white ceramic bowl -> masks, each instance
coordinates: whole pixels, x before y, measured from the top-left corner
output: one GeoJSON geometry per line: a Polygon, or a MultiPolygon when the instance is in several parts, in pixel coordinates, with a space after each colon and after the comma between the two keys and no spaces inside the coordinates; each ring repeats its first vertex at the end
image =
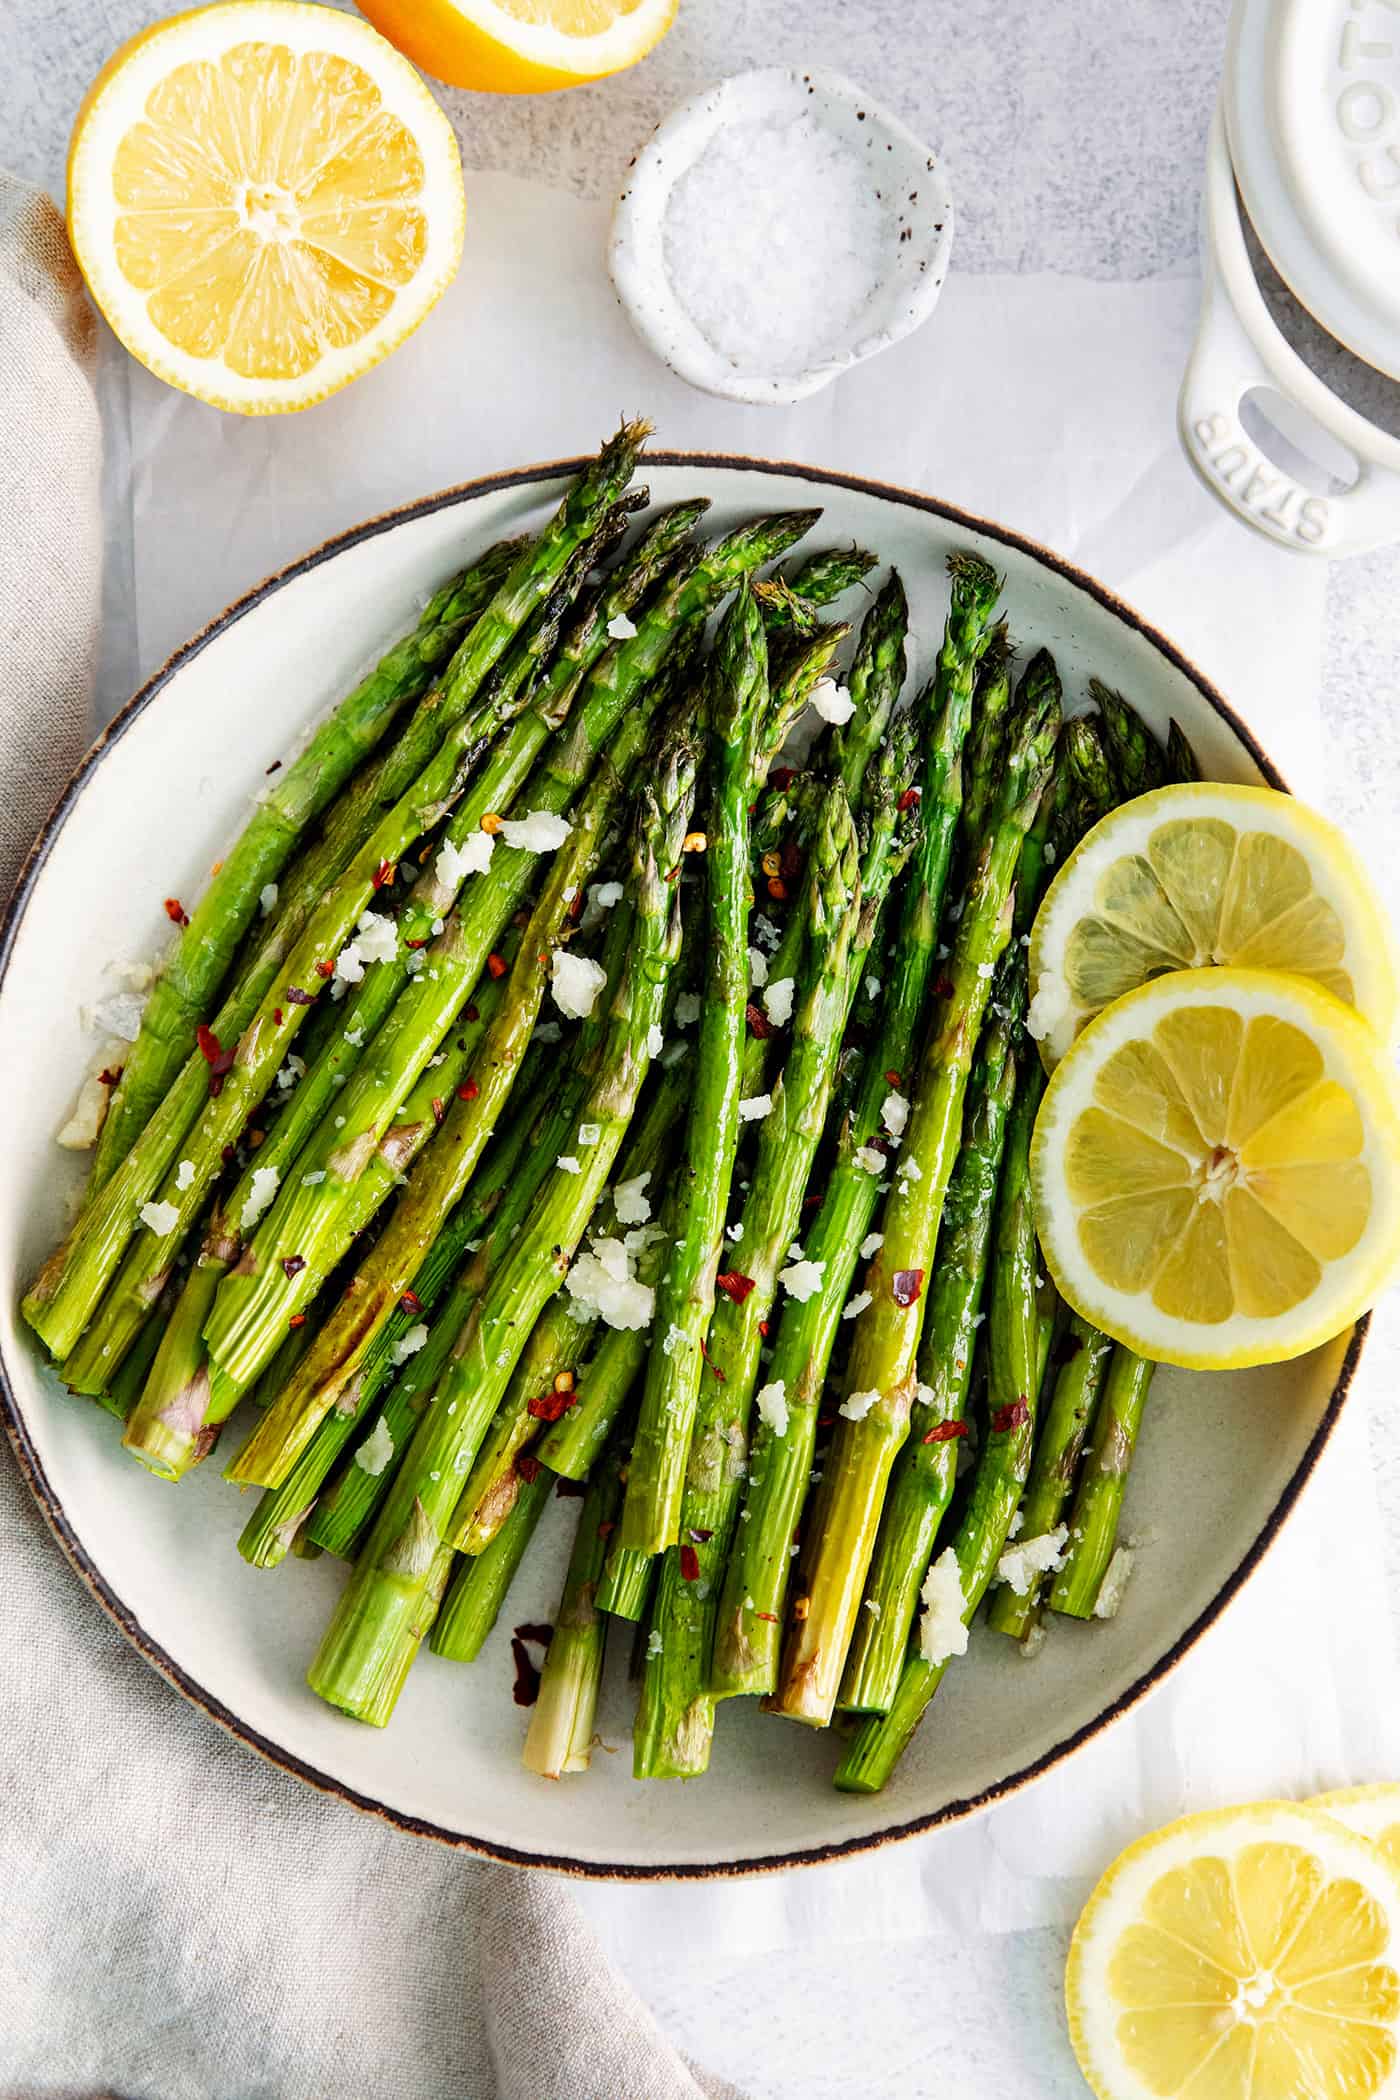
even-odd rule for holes
{"type": "Polygon", "coordinates": [[[642,340],[680,376],[704,391],[754,405],[788,405],[818,391],[845,370],[899,341],[931,315],[946,275],[953,234],[953,205],[941,164],[907,127],[840,75],[827,69],[768,68],[732,77],[681,106],[660,124],[635,157],[612,219],[608,259],[618,296],[642,340]],[[677,296],[666,263],[664,230],[672,190],[725,125],[761,118],[782,122],[811,116],[865,159],[882,203],[888,232],[880,285],[839,349],[799,371],[776,373],[738,365],[710,342],[677,296]]]}
{"type": "MultiPolygon", "coordinates": [[[[124,1456],[111,1418],[61,1391],[17,1317],[18,1288],[58,1236],[74,1167],[52,1144],[87,1052],[77,1016],[109,959],[155,952],[167,930],[162,897],[193,893],[246,814],[249,796],[310,715],[332,702],[468,550],[538,519],[561,485],[558,467],[495,477],[366,524],[272,579],[180,651],[134,700],[79,770],[28,862],[0,937],[0,1274],[0,1373],[7,1430],[56,1535],[97,1599],[148,1659],[208,1712],[281,1766],[407,1827],[514,1860],[607,1875],[709,1874],[822,1859],[968,1815],[1059,1761],[1157,1683],[1222,1609],[1277,1533],[1337,1416],[1356,1351],[1354,1339],[1277,1369],[1206,1379],[1168,1370],[1158,1375],[1129,1492],[1126,1527],[1149,1535],[1119,1616],[1109,1624],[1056,1623],[1044,1664],[1028,1667],[1010,1644],[982,1631],[953,1671],[887,1792],[871,1799],[834,1793],[835,1739],[765,1717],[748,1701],[723,1707],[710,1775],[691,1786],[632,1782],[625,1639],[610,1658],[599,1725],[619,1755],[597,1755],[589,1775],[551,1786],[523,1771],[508,1645],[509,1625],[552,1612],[572,1504],[554,1504],[490,1645],[471,1669],[423,1656],[387,1732],[358,1727],[311,1697],[302,1675],[342,1576],[333,1559],[256,1572],[235,1554],[241,1500],[210,1465],[171,1490],[124,1456]]],[[[897,564],[909,590],[920,664],[930,664],[945,613],[944,557],[956,546],[976,547],[1007,573],[1006,601],[1019,641],[1053,649],[1073,697],[1092,671],[1130,694],[1159,730],[1175,715],[1213,777],[1277,783],[1277,774],[1209,686],[1174,649],[1095,583],[1013,535],[916,496],[804,469],[659,455],[645,469],[657,502],[703,491],[713,499],[712,526],[790,504],[826,506],[813,545],[860,542],[897,564]]]]}

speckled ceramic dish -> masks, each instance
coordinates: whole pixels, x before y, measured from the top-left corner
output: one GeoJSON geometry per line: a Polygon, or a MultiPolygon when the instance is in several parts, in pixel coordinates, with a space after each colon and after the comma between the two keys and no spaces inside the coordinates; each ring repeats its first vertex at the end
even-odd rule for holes
{"type": "MultiPolygon", "coordinates": [[[[957,1819],[1024,1785],[1135,1704],[1206,1631],[1268,1548],[1304,1484],[1342,1404],[1358,1346],[1354,1337],[1280,1369],[1209,1378],[1164,1371],[1153,1395],[1129,1495],[1127,1527],[1148,1537],[1119,1617],[1101,1626],[1055,1625],[1052,1662],[1028,1666],[1008,1643],[983,1633],[954,1669],[888,1791],[871,1799],[834,1793],[835,1741],[732,1702],[722,1708],[711,1773],[699,1783],[636,1785],[630,1775],[625,1639],[611,1654],[599,1725],[618,1755],[597,1754],[591,1774],[551,1786],[524,1772],[505,1625],[470,1669],[423,1656],[387,1732],[363,1728],[329,1710],[304,1688],[303,1673],[343,1573],[329,1558],[255,1572],[234,1551],[244,1509],[212,1465],[172,1490],[124,1457],[111,1418],[60,1390],[16,1316],[19,1287],[58,1236],[75,1168],[52,1144],[87,1054],[77,1015],[108,959],[155,952],[167,930],[161,898],[192,891],[242,820],[250,792],[310,716],[333,701],[467,551],[540,518],[565,469],[543,466],[448,492],[354,530],[265,584],[183,648],[132,702],[78,772],[25,867],[0,943],[0,1271],[0,1373],[8,1434],[58,1539],[99,1602],[153,1665],[250,1746],[311,1782],[411,1829],[516,1861],[607,1876],[712,1875],[821,1860],[957,1819]]],[[[930,664],[945,612],[944,555],[972,545],[1003,569],[1017,638],[1053,649],[1074,696],[1092,671],[1129,693],[1159,729],[1177,716],[1213,777],[1279,783],[1276,772],[1215,692],[1170,645],[1092,581],[1014,535],[923,498],[811,469],[659,454],[646,463],[656,501],[705,492],[718,527],[761,509],[820,503],[826,514],[814,543],[860,541],[900,567],[910,594],[919,665],[930,664]]],[[[574,1505],[553,1505],[505,1616],[512,1622],[549,1616],[574,1505]]]]}

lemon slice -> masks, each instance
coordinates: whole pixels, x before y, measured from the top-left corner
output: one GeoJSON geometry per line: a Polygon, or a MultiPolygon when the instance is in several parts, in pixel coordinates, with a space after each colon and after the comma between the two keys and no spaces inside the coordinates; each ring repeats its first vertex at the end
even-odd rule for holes
{"type": "Polygon", "coordinates": [[[1400,1871],[1400,1785],[1393,1783],[1375,1783],[1331,1792],[1315,1797],[1309,1805],[1327,1812],[1359,1835],[1378,1845],[1400,1871]]]}
{"type": "Polygon", "coordinates": [[[1062,1057],[1088,1018],[1136,986],[1167,971],[1233,964],[1302,975],[1357,1009],[1384,1038],[1393,1030],[1397,1001],[1394,948],[1385,913],[1357,856],[1341,832],[1291,796],[1261,788],[1192,782],[1156,790],[1114,810],[1090,831],[1053,879],[1034,926],[1029,961],[1032,1000],[1030,1023],[1048,1070],[1062,1057]]]}
{"type": "Polygon", "coordinates": [[[1400,1124],[1393,1087],[1369,1028],[1329,993],[1279,972],[1223,969],[1174,973],[1143,986],[1094,1019],[1057,1067],[1046,1090],[1032,1146],[1037,1231],[1056,1284],[1073,1309],[1144,1356],[1196,1368],[1238,1367],[1293,1357],[1340,1333],[1375,1299],[1400,1255],[1400,1124]]]}
{"type": "Polygon", "coordinates": [[[1103,1876],[1078,1921],[1065,1978],[1070,2035],[1085,2076],[1099,2100],[1396,2100],[1400,2085],[1400,1873],[1384,1854],[1316,1808],[1285,1802],[1192,1815],[1132,1845],[1103,1876]]]}
{"type": "Polygon", "coordinates": [[[216,406],[249,414],[300,409],[328,395],[381,360],[417,326],[451,280],[460,259],[466,215],[460,159],[452,130],[416,71],[371,28],[353,16],[294,0],[229,0],[158,24],[129,41],[105,66],[82,105],[71,139],[68,173],[68,224],[74,250],[93,297],[124,346],[160,377],[216,406]]]}
{"type": "Polygon", "coordinates": [[[678,0],[361,0],[363,11],[398,48],[439,79],[470,89],[512,93],[530,93],[572,86],[617,72],[644,58],[674,22],[678,0]]]}

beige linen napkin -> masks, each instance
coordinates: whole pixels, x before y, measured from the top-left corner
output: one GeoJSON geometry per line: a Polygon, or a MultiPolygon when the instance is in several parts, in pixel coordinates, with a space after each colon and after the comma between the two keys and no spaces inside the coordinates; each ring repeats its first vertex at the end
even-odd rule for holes
{"type": "MultiPolygon", "coordinates": [[[[327,2094],[428,2100],[740,2100],[731,2088],[683,2065],[627,1984],[609,1966],[565,1883],[481,1863],[397,1831],[264,1765],[147,1670],[64,1563],[6,1449],[0,1464],[0,2000],[0,2092],[6,2100],[116,2093],[129,2100],[324,2100],[327,2094]]],[[[100,591],[99,428],[91,384],[94,328],[54,205],[0,172],[0,752],[0,882],[9,880],[87,740],[100,591]]]]}

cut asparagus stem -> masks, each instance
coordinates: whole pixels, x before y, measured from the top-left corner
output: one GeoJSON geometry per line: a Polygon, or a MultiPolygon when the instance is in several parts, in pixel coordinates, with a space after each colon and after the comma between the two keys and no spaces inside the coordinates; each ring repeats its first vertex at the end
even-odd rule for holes
{"type": "MultiPolygon", "coordinates": [[[[1037,1384],[1036,1244],[1029,1183],[1029,1144],[1038,1090],[1019,1085],[1007,1136],[992,1263],[989,1320],[987,1433],[978,1457],[970,1502],[952,1544],[935,1563],[928,1582],[943,1599],[942,1609],[929,1604],[887,1714],[867,1718],[858,1727],[838,1767],[835,1783],[843,1791],[876,1792],[887,1782],[954,1656],[965,1651],[966,1634],[954,1635],[950,1620],[967,1629],[990,1583],[1027,1480],[1034,1438],[1037,1384]]],[[[1022,1076],[1035,1059],[1034,1050],[1019,1051],[1022,1076]]]]}
{"type": "Polygon", "coordinates": [[[916,1385],[916,1359],[945,1194],[957,1155],[967,1078],[996,968],[1011,933],[1016,872],[1023,842],[1048,779],[1059,722],[1057,680],[1031,677],[1023,680],[991,826],[976,856],[948,973],[948,988],[940,1003],[923,1057],[892,1188],[882,1217],[883,1240],[865,1280],[872,1299],[856,1322],[838,1430],[824,1471],[822,1532],[805,1575],[806,1597],[787,1638],[774,1710],[813,1726],[829,1724],[859,1609],[891,1467],[907,1435],[916,1385]]]}
{"type": "Polygon", "coordinates": [[[504,1523],[479,1556],[457,1558],[450,1588],[433,1627],[429,1643],[433,1653],[448,1660],[463,1662],[474,1660],[493,1628],[504,1600],[555,1486],[555,1477],[544,1465],[530,1470],[504,1523]]]}
{"type": "Polygon", "coordinates": [[[784,1385],[788,1419],[781,1435],[760,1427],[753,1451],[744,1514],[727,1570],[715,1645],[713,1685],[717,1697],[774,1690],[791,1549],[809,1484],[821,1399],[842,1314],[872,1229],[877,1204],[884,1103],[913,1067],[917,1034],[936,957],[937,933],[961,801],[961,752],[968,730],[978,664],[987,646],[999,585],[987,565],[959,558],[951,566],[951,606],[934,683],[916,705],[913,719],[921,727],[932,712],[926,740],[917,841],[906,878],[896,949],[889,968],[876,1044],[863,1075],[855,1107],[840,1130],[837,1154],[816,1219],[805,1237],[807,1258],[822,1271],[820,1287],[805,1302],[789,1301],[784,1307],[768,1376],[784,1385]]]}
{"type": "Polygon", "coordinates": [[[647,1657],[634,1739],[634,1770],[637,1778],[691,1776],[707,1768],[715,1716],[709,1681],[718,1592],[737,1515],[747,1458],[750,1409],[758,1382],[760,1348],[789,1248],[800,1226],[802,1200],[826,1120],[845,1019],[861,902],[856,836],[844,790],[837,784],[828,798],[815,841],[808,886],[808,965],[791,1048],[760,1129],[733,1272],[711,1318],[706,1350],[707,1378],[698,1404],[680,1514],[680,1543],[664,1554],[652,1623],[659,1639],[647,1657]]]}
{"type": "Polygon", "coordinates": [[[709,698],[713,769],[706,863],[709,950],[676,1233],[656,1295],[655,1330],[660,1343],[649,1356],[620,1527],[620,1542],[643,1553],[655,1553],[674,1540],[703,1362],[701,1348],[713,1301],[729,1186],[738,1138],[748,975],[748,807],[753,785],[757,740],[768,697],[766,643],[752,592],[741,587],[720,628],[709,698]]]}
{"type": "Polygon", "coordinates": [[[432,596],[413,631],[397,643],[318,728],[303,749],[259,796],[255,812],[189,917],[153,989],[138,1036],[125,1054],[121,1081],[111,1101],[94,1156],[93,1185],[100,1188],[134,1142],[194,1046],[194,1028],[209,1009],[237,948],[269,886],[276,884],[300,839],[407,705],[421,696],[464,640],[468,630],[523,553],[521,541],[500,542],[432,596]]]}
{"type": "Polygon", "coordinates": [[[388,1660],[375,1697],[360,1717],[370,1726],[386,1727],[423,1640],[434,1626],[451,1575],[453,1556],[445,1546],[435,1556],[423,1586],[421,1596],[400,1635],[394,1652],[388,1660]]]}
{"type": "Polygon", "coordinates": [[[575,1538],[522,1754],[526,1768],[550,1779],[589,1768],[607,1624],[595,1601],[609,1537],[614,1528],[622,1494],[620,1471],[626,1448],[614,1447],[596,1469],[581,1503],[575,1538]]]}
{"type": "Polygon", "coordinates": [[[1085,1620],[1093,1616],[1105,1575],[1115,1549],[1125,1485],[1155,1368],[1120,1345],[1114,1348],[1103,1385],[1069,1525],[1064,1562],[1056,1576],[1049,1601],[1055,1611],[1085,1620]]]}
{"type": "Polygon", "coordinates": [[[637,1625],[647,1613],[661,1558],[626,1546],[614,1535],[597,1595],[598,1608],[610,1615],[637,1625]]]}
{"type": "Polygon", "coordinates": [[[138,1291],[159,1276],[162,1285],[181,1238],[200,1210],[228,1146],[235,1142],[273,1079],[336,957],[372,898],[383,867],[394,865],[455,796],[499,724],[487,693],[473,706],[485,678],[580,545],[591,538],[630,478],[645,427],[627,426],[571,488],[555,517],[518,561],[476,622],[438,690],[440,743],[432,759],[391,810],[381,816],[328,896],[314,909],[288,960],[235,1045],[205,1039],[207,1097],[185,1152],[194,1178],[158,1177],[170,1165],[169,1130],[156,1115],[66,1241],[46,1265],[25,1300],[25,1316],[58,1359],[71,1352],[133,1236],[131,1285],[138,1291]],[[158,1181],[160,1232],[140,1219],[158,1181]]]}
{"type": "Polygon", "coordinates": [[[649,1044],[665,1010],[668,977],[678,958],[681,926],[678,885],[666,879],[679,864],[693,804],[696,752],[680,737],[672,739],[642,797],[642,819],[633,863],[634,933],[623,981],[613,1005],[586,1116],[600,1134],[577,1175],[558,1170],[547,1180],[516,1242],[477,1304],[381,1508],[308,1675],[313,1691],[353,1715],[370,1703],[403,1628],[415,1610],[425,1578],[448,1528],[460,1488],[535,1320],[559,1284],[606,1181],[636,1107],[650,1059],[649,1044]]]}
{"type": "MultiPolygon", "coordinates": [[[[1023,1544],[1052,1536],[1060,1526],[1074,1490],[1082,1450],[1113,1347],[1110,1340],[1077,1315],[1071,1316],[1059,1349],[1059,1367],[1037,1444],[1023,1509],[1019,1539],[1023,1544]]],[[[1045,1573],[1029,1568],[1019,1588],[1005,1582],[994,1589],[988,1612],[988,1625],[1013,1638],[1022,1641],[1039,1619],[1045,1573]]]]}
{"type": "Polygon", "coordinates": [[[886,1712],[897,1688],[924,1578],[952,1495],[963,1437],[968,1434],[967,1407],[978,1326],[984,1318],[983,1305],[1007,1122],[1015,1092],[1017,1068],[1011,1045],[1024,1002],[1024,951],[1013,949],[1002,960],[970,1083],[962,1148],[946,1199],[918,1364],[918,1384],[909,1437],[895,1464],[838,1701],[847,1711],[886,1712]]]}

